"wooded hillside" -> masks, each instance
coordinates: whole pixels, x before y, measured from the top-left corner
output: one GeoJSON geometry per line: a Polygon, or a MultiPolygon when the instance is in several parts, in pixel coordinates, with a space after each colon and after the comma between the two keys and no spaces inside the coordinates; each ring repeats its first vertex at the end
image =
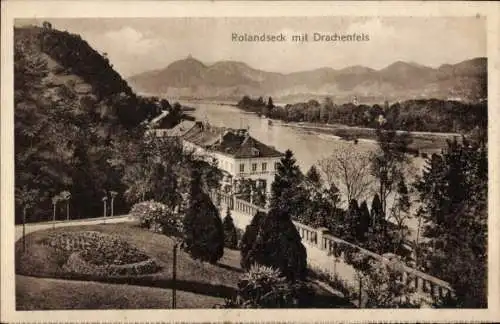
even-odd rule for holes
{"type": "MultiPolygon", "coordinates": [[[[106,56],[93,49],[80,36],[53,29],[48,22],[42,27],[31,26],[14,29],[14,41],[15,149],[16,222],[20,221],[22,207],[26,206],[28,221],[52,219],[52,198],[62,191],[72,192],[69,209],[72,218],[97,216],[102,214],[102,197],[106,191],[123,191],[120,174],[107,163],[112,158],[114,148],[122,141],[137,141],[142,138],[143,131],[142,122],[155,116],[163,109],[170,109],[168,101],[136,96],[128,85],[113,68],[106,56]]],[[[65,203],[58,203],[56,212],[59,219],[67,215],[65,203]]],[[[118,194],[115,204],[115,214],[127,207],[118,194]]]]}

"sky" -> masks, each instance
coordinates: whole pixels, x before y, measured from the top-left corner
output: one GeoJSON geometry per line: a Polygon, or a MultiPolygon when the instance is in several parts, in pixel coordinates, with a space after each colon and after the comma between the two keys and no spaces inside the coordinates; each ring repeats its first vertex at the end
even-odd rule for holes
{"type": "MultiPolygon", "coordinates": [[[[380,18],[364,17],[276,17],[272,18],[97,18],[43,19],[51,22],[54,28],[78,34],[100,53],[106,52],[115,69],[125,77],[146,71],[164,68],[174,61],[191,56],[207,64],[223,60],[242,61],[254,68],[269,71],[287,73],[326,67],[338,69],[358,65],[381,69],[397,61],[405,61],[435,67],[445,64],[452,64],[476,57],[485,57],[487,52],[486,43],[486,18],[468,17],[386,17],[380,18]],[[232,42],[232,33],[243,34],[286,34],[288,39],[284,42],[232,42]],[[367,34],[370,41],[344,42],[312,41],[313,33],[330,34],[367,34]],[[291,42],[291,35],[309,33],[309,42],[291,42]]],[[[18,20],[16,26],[31,23],[42,25],[40,20],[18,20]]]]}

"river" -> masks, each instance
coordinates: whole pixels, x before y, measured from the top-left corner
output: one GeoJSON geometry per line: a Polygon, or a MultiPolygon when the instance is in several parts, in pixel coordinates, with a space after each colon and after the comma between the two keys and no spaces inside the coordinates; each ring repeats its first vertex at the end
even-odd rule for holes
{"type": "MultiPolygon", "coordinates": [[[[233,128],[248,128],[251,136],[268,145],[273,146],[280,151],[285,152],[288,148],[293,152],[298,164],[303,172],[307,172],[309,168],[320,160],[334,153],[335,151],[344,149],[350,146],[355,146],[357,150],[363,151],[367,153],[376,149],[376,143],[371,141],[365,141],[361,140],[356,144],[353,142],[340,139],[334,136],[322,134],[298,128],[284,126],[282,122],[273,120],[272,125],[269,125],[267,119],[259,117],[255,114],[245,112],[231,105],[196,101],[181,101],[180,104],[196,108],[196,110],[188,113],[201,121],[206,121],[215,126],[221,126],[233,128]]],[[[424,160],[420,158],[411,157],[414,172],[420,173],[424,160]]],[[[412,233],[411,237],[414,237],[418,223],[416,219],[412,218],[406,222],[410,228],[412,233]]],[[[369,205],[371,202],[371,194],[368,198],[369,205]]],[[[407,177],[407,182],[412,182],[407,177]]],[[[389,206],[392,203],[388,201],[389,206]]]]}
{"type": "MultiPolygon", "coordinates": [[[[273,120],[273,125],[269,125],[267,119],[259,117],[255,114],[245,112],[233,106],[228,105],[211,103],[191,102],[184,101],[180,103],[197,109],[193,112],[189,113],[201,121],[207,120],[211,124],[217,126],[223,126],[233,128],[249,128],[249,132],[251,136],[268,145],[273,146],[280,151],[285,152],[288,148],[293,152],[298,164],[304,173],[311,167],[321,159],[330,155],[336,151],[355,144],[352,142],[341,140],[333,136],[322,134],[317,134],[310,131],[285,126],[279,121],[273,120]]],[[[359,150],[368,151],[375,149],[376,144],[368,142],[360,141],[356,146],[359,150]]]]}

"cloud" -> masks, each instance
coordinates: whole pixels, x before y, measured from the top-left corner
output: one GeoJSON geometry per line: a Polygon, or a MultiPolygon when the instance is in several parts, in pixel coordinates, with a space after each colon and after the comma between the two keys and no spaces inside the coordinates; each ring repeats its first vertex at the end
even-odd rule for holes
{"type": "Polygon", "coordinates": [[[148,38],[144,36],[141,32],[133,28],[129,27],[123,27],[122,29],[110,31],[104,34],[104,38],[108,44],[119,44],[120,51],[124,49],[129,52],[128,53],[132,54],[141,55],[149,52],[156,49],[157,47],[161,46],[161,40],[154,38],[148,38]]]}
{"type": "Polygon", "coordinates": [[[113,62],[115,68],[125,77],[135,74],[154,67],[161,58],[161,50],[165,45],[166,41],[159,38],[149,37],[140,31],[129,26],[123,26],[122,28],[108,31],[104,33],[92,33],[92,35],[87,35],[86,39],[89,41],[90,45],[101,52],[106,52],[111,62],[113,62]]]}
{"type": "Polygon", "coordinates": [[[256,68],[285,73],[322,67],[342,68],[354,65],[362,65],[379,69],[399,60],[412,61],[425,65],[436,66],[445,63],[453,63],[473,57],[486,55],[485,23],[473,18],[393,17],[285,17],[272,19],[252,18],[239,19],[225,18],[105,19],[55,20],[55,27],[79,34],[94,48],[100,52],[106,52],[114,67],[125,77],[148,70],[163,68],[172,62],[191,54],[205,63],[228,59],[242,61],[256,68]],[[368,33],[370,41],[357,42],[277,42],[271,43],[231,42],[232,32],[241,33],[284,33],[289,36],[297,34],[308,33],[311,37],[314,32],[329,34],[368,33]]]}

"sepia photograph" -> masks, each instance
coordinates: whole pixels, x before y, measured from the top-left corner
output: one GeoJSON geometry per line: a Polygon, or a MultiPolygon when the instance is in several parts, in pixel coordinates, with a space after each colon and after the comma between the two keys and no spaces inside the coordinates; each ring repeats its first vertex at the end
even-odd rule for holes
{"type": "Polygon", "coordinates": [[[221,311],[236,309],[489,309],[499,302],[488,298],[490,274],[488,260],[489,139],[488,100],[488,20],[480,14],[459,16],[366,16],[130,17],[25,17],[12,19],[12,105],[12,197],[13,251],[12,302],[16,311],[141,310],[202,309],[221,311]]]}

